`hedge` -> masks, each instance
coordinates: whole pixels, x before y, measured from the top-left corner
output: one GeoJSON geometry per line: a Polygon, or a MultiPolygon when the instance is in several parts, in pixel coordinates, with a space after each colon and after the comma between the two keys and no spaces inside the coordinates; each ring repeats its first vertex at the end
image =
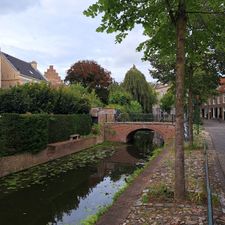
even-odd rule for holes
{"type": "Polygon", "coordinates": [[[48,142],[48,123],[49,119],[47,115],[42,114],[38,115],[32,115],[26,114],[22,115],[16,114],[2,114],[0,121],[0,149],[1,155],[6,155],[13,154],[17,152],[26,151],[35,152],[41,149],[45,148],[48,142]]]}
{"type": "Polygon", "coordinates": [[[2,114],[0,117],[0,156],[9,155],[25,151],[34,153],[44,149],[48,143],[58,142],[59,141],[68,140],[70,135],[76,133],[83,135],[89,134],[91,130],[91,116],[83,114],[59,115],[37,114],[17,114],[13,113],[9,114],[2,114]]]}
{"type": "Polygon", "coordinates": [[[50,117],[49,124],[49,143],[52,143],[60,141],[68,140],[68,139],[71,134],[75,134],[86,135],[90,133],[91,131],[91,119],[90,115],[84,114],[74,114],[72,115],[54,115],[50,117]]]}

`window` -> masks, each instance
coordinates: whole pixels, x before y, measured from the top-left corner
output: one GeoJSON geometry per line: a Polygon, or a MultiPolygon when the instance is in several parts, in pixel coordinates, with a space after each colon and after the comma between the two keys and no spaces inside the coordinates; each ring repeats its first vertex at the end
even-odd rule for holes
{"type": "Polygon", "coordinates": [[[223,103],[225,103],[225,94],[223,94],[223,103]]]}
{"type": "Polygon", "coordinates": [[[213,97],[212,105],[213,104],[214,106],[215,102],[215,97],[213,97]]]}

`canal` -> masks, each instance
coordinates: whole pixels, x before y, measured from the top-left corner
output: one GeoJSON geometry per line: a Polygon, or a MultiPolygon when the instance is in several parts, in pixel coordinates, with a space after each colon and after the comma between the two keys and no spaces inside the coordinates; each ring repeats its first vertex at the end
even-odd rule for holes
{"type": "Polygon", "coordinates": [[[0,224],[5,225],[77,225],[89,215],[94,214],[101,208],[112,203],[113,196],[125,183],[128,176],[138,167],[142,166],[152,151],[153,147],[153,132],[144,132],[136,133],[130,144],[112,146],[108,144],[91,149],[39,166],[33,168],[26,171],[11,175],[4,178],[0,179],[0,224]]]}

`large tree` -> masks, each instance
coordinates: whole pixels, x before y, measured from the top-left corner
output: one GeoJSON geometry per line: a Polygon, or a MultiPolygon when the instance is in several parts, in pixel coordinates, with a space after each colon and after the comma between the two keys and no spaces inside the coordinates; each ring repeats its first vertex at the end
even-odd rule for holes
{"type": "Polygon", "coordinates": [[[108,99],[108,88],[111,83],[112,83],[111,72],[108,71],[99,65],[97,62],[88,60],[82,60],[84,61],[79,61],[75,63],[68,69],[66,79],[65,77],[65,82],[71,84],[76,83],[80,83],[85,87],[87,87],[90,91],[95,90],[95,91],[98,96],[103,102],[103,103],[107,103],[108,99]]]}
{"type": "Polygon", "coordinates": [[[141,104],[144,112],[147,113],[152,112],[152,105],[156,103],[156,95],[153,90],[146,80],[144,75],[134,66],[126,73],[123,83],[124,88],[131,94],[133,98],[141,104]]]}
{"type": "MultiPolygon", "coordinates": [[[[116,39],[119,43],[126,37],[129,31],[133,29],[137,24],[141,24],[144,29],[144,34],[150,38],[139,46],[139,50],[144,49],[145,57],[147,60],[150,53],[162,50],[165,54],[176,49],[176,70],[176,124],[175,155],[175,198],[178,200],[184,199],[185,195],[184,153],[184,129],[183,125],[184,121],[184,104],[183,106],[184,88],[185,60],[185,42],[187,31],[187,25],[200,16],[204,17],[211,16],[213,17],[207,25],[208,29],[216,32],[217,33],[222,33],[224,26],[218,26],[218,20],[220,19],[213,14],[223,12],[225,6],[222,0],[209,0],[206,2],[202,0],[197,1],[191,0],[187,2],[184,0],[162,0],[158,1],[142,0],[98,0],[95,4],[91,5],[85,12],[85,15],[94,17],[101,13],[102,17],[102,22],[100,26],[97,30],[101,32],[105,31],[109,33],[118,32],[116,39]],[[172,42],[168,42],[169,39],[174,41],[172,42]]],[[[203,42],[204,40],[204,36],[199,35],[203,42]]],[[[208,33],[205,36],[212,34],[208,33]]]]}

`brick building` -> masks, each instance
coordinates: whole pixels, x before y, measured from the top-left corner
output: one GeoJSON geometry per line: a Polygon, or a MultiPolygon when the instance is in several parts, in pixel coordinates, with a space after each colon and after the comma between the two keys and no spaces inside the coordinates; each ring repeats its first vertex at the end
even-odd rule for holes
{"type": "Polygon", "coordinates": [[[45,77],[50,84],[54,87],[58,87],[62,85],[63,85],[63,83],[59,75],[53,67],[53,65],[50,65],[46,72],[44,74],[45,77]]]}

